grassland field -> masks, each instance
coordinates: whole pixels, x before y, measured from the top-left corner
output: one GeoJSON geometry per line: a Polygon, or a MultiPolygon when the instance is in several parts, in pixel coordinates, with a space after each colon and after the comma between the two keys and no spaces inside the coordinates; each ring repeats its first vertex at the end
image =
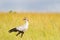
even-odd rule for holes
{"type": "Polygon", "coordinates": [[[0,40],[60,40],[60,14],[44,14],[30,13],[19,13],[21,14],[17,13],[5,13],[7,14],[3,13],[0,13],[0,40]],[[24,24],[23,18],[26,17],[29,19],[29,28],[28,29],[24,34],[22,38],[20,38],[20,35],[16,36],[17,32],[10,33],[8,32],[10,29],[18,26],[24,24]]]}

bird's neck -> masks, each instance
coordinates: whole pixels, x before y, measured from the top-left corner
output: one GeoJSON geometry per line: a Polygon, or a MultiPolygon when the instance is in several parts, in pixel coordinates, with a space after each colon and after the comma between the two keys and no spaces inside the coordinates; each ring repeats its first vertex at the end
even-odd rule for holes
{"type": "Polygon", "coordinates": [[[29,24],[27,20],[25,22],[25,27],[28,27],[29,24]]]}
{"type": "Polygon", "coordinates": [[[26,20],[25,24],[28,25],[28,21],[26,20]]]}

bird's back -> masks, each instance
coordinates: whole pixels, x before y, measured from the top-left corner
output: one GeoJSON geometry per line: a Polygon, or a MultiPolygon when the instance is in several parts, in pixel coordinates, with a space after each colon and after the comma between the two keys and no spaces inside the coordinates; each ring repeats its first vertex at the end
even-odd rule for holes
{"type": "Polygon", "coordinates": [[[22,26],[16,27],[17,30],[23,31],[24,29],[24,27],[22,26]]]}

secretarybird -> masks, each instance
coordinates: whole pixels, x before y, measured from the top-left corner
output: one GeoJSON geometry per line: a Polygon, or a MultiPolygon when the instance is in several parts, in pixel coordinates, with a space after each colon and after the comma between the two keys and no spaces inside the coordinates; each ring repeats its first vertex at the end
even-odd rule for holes
{"type": "Polygon", "coordinates": [[[22,25],[11,29],[10,31],[9,29],[9,33],[14,32],[18,32],[16,36],[18,36],[21,32],[21,39],[24,33],[26,29],[27,31],[29,23],[27,18],[22,19],[25,21],[25,24],[22,25]]]}

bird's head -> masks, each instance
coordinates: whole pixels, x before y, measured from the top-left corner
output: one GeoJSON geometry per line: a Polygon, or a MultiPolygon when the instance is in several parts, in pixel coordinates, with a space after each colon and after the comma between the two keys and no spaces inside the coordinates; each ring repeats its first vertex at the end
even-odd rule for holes
{"type": "Polygon", "coordinates": [[[25,17],[23,20],[26,21],[30,21],[25,17]]]}

